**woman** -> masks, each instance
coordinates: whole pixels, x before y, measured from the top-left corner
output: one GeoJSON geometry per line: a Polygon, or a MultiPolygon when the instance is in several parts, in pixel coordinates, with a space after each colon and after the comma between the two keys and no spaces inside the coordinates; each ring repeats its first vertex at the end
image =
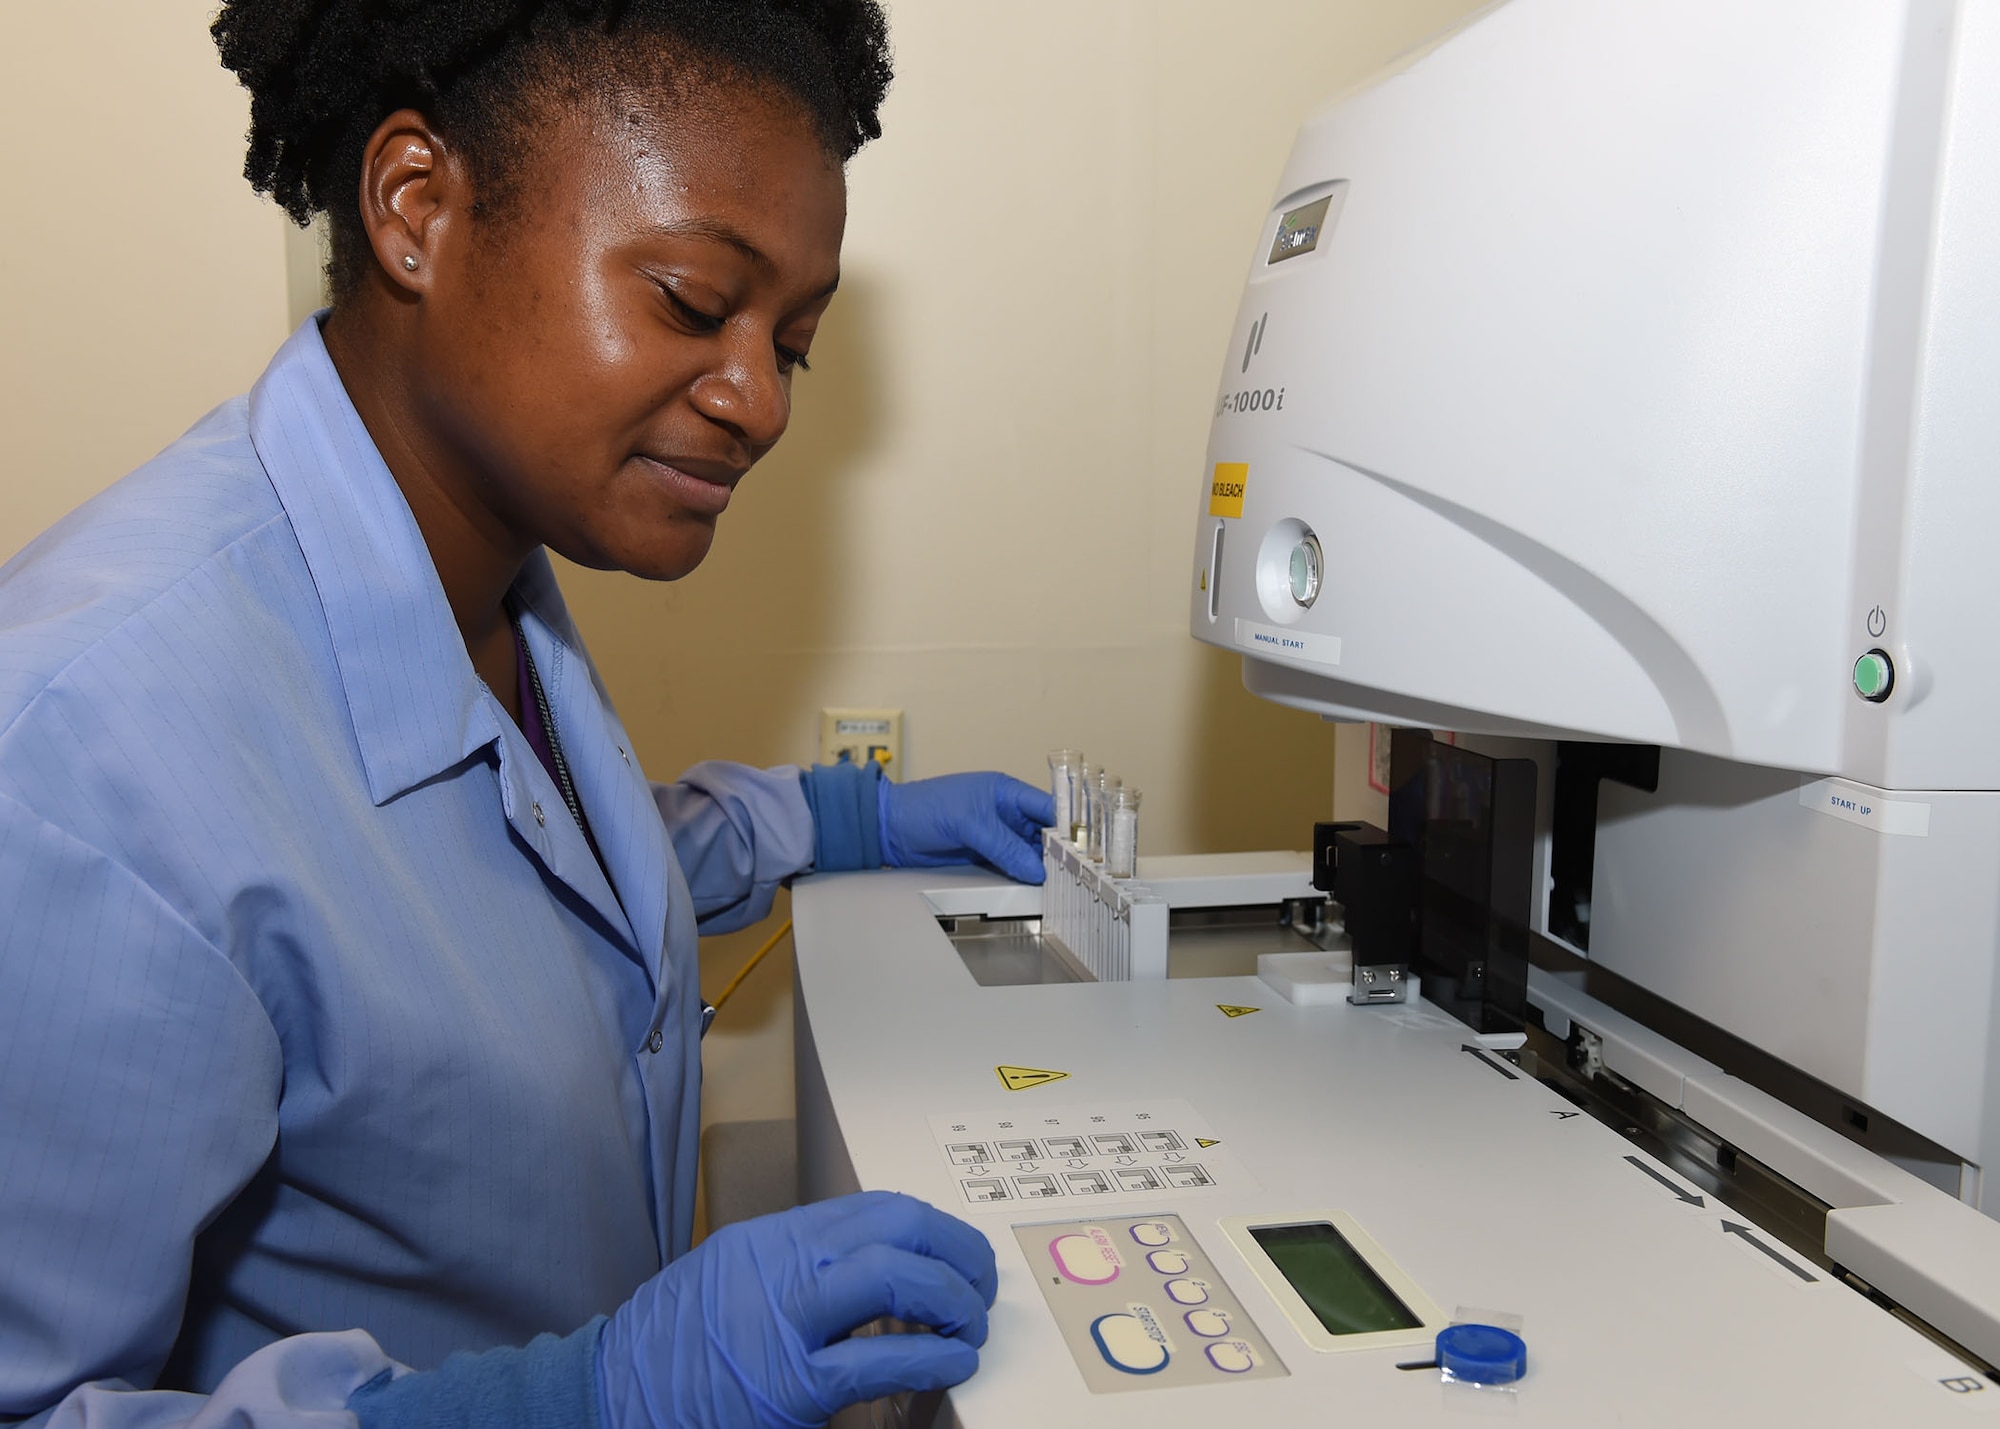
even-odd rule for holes
{"type": "Polygon", "coordinates": [[[970,1227],[905,1197],[862,1195],[726,1229],[690,1253],[699,1067],[695,937],[763,917],[778,883],[801,871],[981,859],[1032,880],[1047,796],[994,774],[890,785],[871,771],[701,765],[673,786],[647,785],[567,615],[542,550],[660,580],[698,565],[736,483],[785,430],[790,386],[837,285],[846,159],[871,136],[890,67],[874,0],[487,0],[232,0],[213,26],[225,61],[253,93],[248,176],[299,219],[330,215],[334,305],[290,338],[254,390],[46,534],[0,573],[0,1151],[0,1416],[62,1424],[283,1423],[350,1410],[369,1426],[461,1421],[657,1426],[816,1422],[856,1398],[955,1383],[973,1370],[995,1284],[992,1249],[970,1227]],[[884,1313],[940,1334],[844,1338],[884,1313]]]}

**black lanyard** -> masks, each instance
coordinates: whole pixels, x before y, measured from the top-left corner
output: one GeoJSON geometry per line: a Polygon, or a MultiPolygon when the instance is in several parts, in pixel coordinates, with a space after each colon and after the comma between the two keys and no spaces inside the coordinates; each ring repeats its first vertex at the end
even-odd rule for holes
{"type": "MultiPolygon", "coordinates": [[[[609,880],[609,872],[586,823],[557,731],[549,701],[528,648],[518,615],[510,605],[508,613],[517,645],[518,657],[526,674],[543,733],[551,754],[557,782],[568,809],[609,880]]],[[[701,1005],[698,1037],[705,1037],[716,1015],[716,1009],[703,998],[701,1005]]]]}
{"type": "Polygon", "coordinates": [[[588,837],[588,829],[555,723],[551,706],[528,647],[518,615],[509,609],[510,621],[517,645],[518,657],[527,676],[543,736],[551,753],[556,781],[567,807],[579,829],[588,837]]]}

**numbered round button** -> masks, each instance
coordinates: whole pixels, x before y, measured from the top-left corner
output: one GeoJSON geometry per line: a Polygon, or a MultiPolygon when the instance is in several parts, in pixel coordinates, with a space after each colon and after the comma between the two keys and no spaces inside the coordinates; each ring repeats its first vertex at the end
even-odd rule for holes
{"type": "Polygon", "coordinates": [[[1185,1317],[1186,1324],[1193,1333],[1204,1338],[1216,1338],[1229,1334],[1230,1321],[1226,1313],[1215,1309],[1196,1309],[1188,1312],[1185,1317]]]}
{"type": "Polygon", "coordinates": [[[1204,1282],[1194,1279],[1183,1278],[1168,1281],[1165,1286],[1166,1291],[1173,1300],[1184,1305],[1196,1305],[1205,1303],[1209,1299],[1208,1288],[1204,1282]]]}
{"type": "Polygon", "coordinates": [[[1152,1222],[1141,1222],[1130,1226],[1130,1234],[1133,1240],[1144,1246],[1163,1246],[1169,1244],[1174,1238],[1171,1228],[1164,1223],[1152,1222]]]}
{"type": "Polygon", "coordinates": [[[1240,1341],[1230,1341],[1208,1345],[1206,1352],[1208,1359],[1218,1369],[1228,1373],[1244,1373],[1256,1367],[1255,1353],[1247,1343],[1240,1341]]]}
{"type": "Polygon", "coordinates": [[[1188,1271],[1190,1262],[1185,1254],[1168,1250],[1151,1252],[1147,1257],[1148,1262],[1154,1271],[1167,1275],[1181,1275],[1188,1271]]]}

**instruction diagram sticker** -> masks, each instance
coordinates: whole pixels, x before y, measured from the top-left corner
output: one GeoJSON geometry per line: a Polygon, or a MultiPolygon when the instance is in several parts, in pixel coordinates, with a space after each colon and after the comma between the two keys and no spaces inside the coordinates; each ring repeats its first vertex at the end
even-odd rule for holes
{"type": "Polygon", "coordinates": [[[945,1170],[964,1205],[975,1208],[1010,1207],[1025,1202],[1095,1203],[1139,1196],[1201,1192],[1227,1185],[1233,1189],[1254,1186],[1254,1180],[1225,1152],[1205,1121],[1183,1100],[1104,1105],[1030,1104],[1030,1110],[1008,1114],[932,1115],[928,1121],[945,1170]]]}
{"type": "Polygon", "coordinates": [[[1263,1010],[1257,1007],[1223,1004],[1217,1004],[1217,1009],[1227,1017],[1233,1019],[1239,1018],[1263,1010]]]}
{"type": "Polygon", "coordinates": [[[995,1068],[996,1074],[1004,1087],[1009,1091],[1017,1092],[1067,1078],[1070,1074],[1064,1071],[1032,1068],[1002,1064],[995,1068]]]}

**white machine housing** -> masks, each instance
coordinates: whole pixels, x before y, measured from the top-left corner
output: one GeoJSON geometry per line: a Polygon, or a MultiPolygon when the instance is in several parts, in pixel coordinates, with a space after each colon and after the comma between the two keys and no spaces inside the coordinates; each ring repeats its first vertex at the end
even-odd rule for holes
{"type": "Polygon", "coordinates": [[[1257,242],[1217,402],[1190,578],[1192,633],[1245,654],[1245,685],[1262,696],[1329,716],[1502,736],[1636,741],[1665,748],[1659,793],[1604,788],[1589,956],[1942,1145],[1966,1163],[1960,1195],[2000,1215],[2000,1043],[2000,563],[1988,549],[2000,527],[2000,11],[1992,0],[1627,0],[1511,0],[1306,123],[1257,242]],[[1855,661],[1874,650],[1891,660],[1895,683],[1879,703],[1856,690],[1855,661]],[[1286,216],[1329,198],[1308,251],[1278,246],[1286,216]],[[1322,557],[1311,603],[1294,598],[1291,561],[1310,536],[1322,557]]]}

